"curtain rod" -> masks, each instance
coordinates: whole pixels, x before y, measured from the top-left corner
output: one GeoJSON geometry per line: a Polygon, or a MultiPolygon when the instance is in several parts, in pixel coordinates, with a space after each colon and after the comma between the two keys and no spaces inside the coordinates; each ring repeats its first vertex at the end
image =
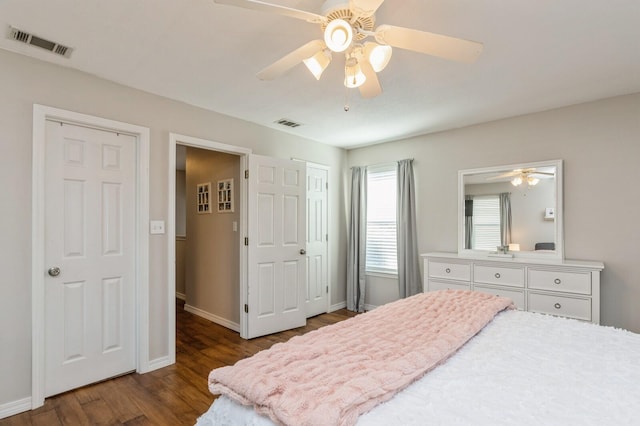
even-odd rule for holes
{"type": "Polygon", "coordinates": [[[408,159],[403,159],[389,162],[372,164],[363,166],[351,166],[351,169],[355,167],[378,167],[387,166],[392,164],[396,164],[400,161],[407,160],[414,160],[414,158],[406,158],[408,159]]]}

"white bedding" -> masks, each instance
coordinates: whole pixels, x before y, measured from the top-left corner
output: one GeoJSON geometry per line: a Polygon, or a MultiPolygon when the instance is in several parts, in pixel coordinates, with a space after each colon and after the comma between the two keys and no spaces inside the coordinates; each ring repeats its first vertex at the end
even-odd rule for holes
{"type": "MultiPolygon", "coordinates": [[[[391,400],[378,406],[359,418],[358,425],[423,425],[427,424],[460,425],[508,424],[529,425],[624,425],[639,424],[640,414],[640,335],[621,330],[566,319],[519,311],[507,311],[500,314],[484,329],[446,362],[398,394],[391,400]]],[[[198,425],[274,425],[269,419],[255,413],[251,408],[242,406],[225,397],[220,397],[198,421],[198,425]]]]}

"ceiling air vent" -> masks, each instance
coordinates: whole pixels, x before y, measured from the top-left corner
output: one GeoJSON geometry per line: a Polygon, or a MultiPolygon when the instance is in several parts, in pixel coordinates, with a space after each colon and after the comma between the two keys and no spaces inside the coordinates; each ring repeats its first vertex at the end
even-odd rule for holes
{"type": "Polygon", "coordinates": [[[289,127],[294,128],[301,126],[301,124],[299,123],[297,123],[285,118],[273,122],[280,125],[289,127]]]}
{"type": "Polygon", "coordinates": [[[69,58],[73,49],[55,42],[41,38],[13,27],[10,27],[9,38],[26,44],[36,46],[61,56],[69,58]]]}

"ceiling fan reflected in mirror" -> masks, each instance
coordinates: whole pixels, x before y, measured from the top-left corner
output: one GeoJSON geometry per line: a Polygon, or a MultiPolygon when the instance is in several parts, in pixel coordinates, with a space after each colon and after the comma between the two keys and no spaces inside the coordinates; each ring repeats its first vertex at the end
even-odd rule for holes
{"type": "Polygon", "coordinates": [[[345,54],[345,72],[344,85],[349,88],[358,88],[363,98],[372,98],[380,94],[382,90],[377,74],[386,67],[392,57],[392,48],[399,48],[461,62],[470,63],[474,62],[482,51],[483,45],[477,42],[391,25],[381,25],[375,28],[375,13],[385,0],[327,0],[322,7],[321,14],[314,13],[256,0],[213,0],[217,3],[282,15],[320,25],[324,39],[313,40],[286,55],[261,71],[256,76],[262,80],[270,80],[280,77],[299,63],[303,63],[318,81],[331,62],[333,53],[345,54]],[[370,37],[376,41],[365,40],[370,37]]]}
{"type": "Polygon", "coordinates": [[[556,173],[538,170],[534,168],[527,168],[525,169],[518,169],[495,176],[487,178],[487,180],[509,179],[511,184],[516,187],[526,183],[530,186],[534,186],[538,184],[541,178],[552,178],[556,173]]]}

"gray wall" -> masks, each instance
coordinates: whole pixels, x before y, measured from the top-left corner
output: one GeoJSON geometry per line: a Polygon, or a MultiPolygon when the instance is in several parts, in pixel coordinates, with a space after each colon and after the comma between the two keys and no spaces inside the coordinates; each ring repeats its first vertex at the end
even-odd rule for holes
{"type": "Polygon", "coordinates": [[[176,295],[185,296],[185,264],[186,246],[187,242],[186,237],[186,203],[185,199],[186,195],[186,175],[184,170],[176,170],[175,227],[176,238],[175,249],[175,281],[176,295]]]}
{"type": "MultiPolygon", "coordinates": [[[[457,170],[557,159],[564,159],[565,258],[603,261],[601,313],[603,323],[640,332],[640,261],[640,222],[639,218],[640,204],[636,186],[640,179],[640,94],[635,94],[443,132],[349,151],[349,166],[373,164],[414,157],[417,187],[417,214],[420,252],[457,251],[457,170]]],[[[369,304],[380,295],[367,291],[369,304]]],[[[387,280],[387,285],[396,286],[395,280],[387,280]]]]}
{"type": "MultiPolygon", "coordinates": [[[[0,255],[2,271],[0,310],[0,405],[29,397],[31,393],[31,170],[33,103],[40,104],[149,127],[151,131],[150,164],[150,219],[166,219],[168,208],[168,172],[168,157],[170,132],[187,135],[252,149],[254,153],[273,157],[306,159],[331,166],[330,180],[336,184],[329,195],[333,212],[344,212],[344,194],[340,185],[346,163],[346,151],[284,133],[133,89],[80,72],[0,50],[0,180],[3,184],[0,227],[0,255]]],[[[167,356],[167,312],[175,305],[167,306],[167,235],[151,235],[150,240],[149,296],[150,360],[167,356]]],[[[345,237],[346,224],[344,215],[336,214],[330,217],[330,232],[332,304],[345,301],[345,237]]]]}
{"type": "Polygon", "coordinates": [[[175,232],[177,237],[186,237],[186,204],[185,200],[186,194],[186,175],[185,170],[176,170],[176,193],[175,204],[176,202],[175,211],[175,232]]]}

